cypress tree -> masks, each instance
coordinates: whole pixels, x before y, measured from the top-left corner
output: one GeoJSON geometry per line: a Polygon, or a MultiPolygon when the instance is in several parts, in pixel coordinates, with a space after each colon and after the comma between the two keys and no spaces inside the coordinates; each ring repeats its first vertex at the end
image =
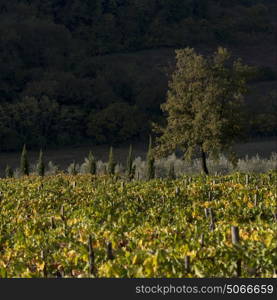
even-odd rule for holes
{"type": "Polygon", "coordinates": [[[130,177],[130,180],[133,176],[134,167],[133,164],[133,152],[132,145],[130,145],[129,150],[129,151],[126,164],[126,172],[129,179],[130,177]]]}
{"type": "Polygon", "coordinates": [[[37,171],[38,175],[43,177],[45,174],[45,166],[43,157],[43,153],[41,149],[39,155],[39,156],[37,164],[37,171]]]}
{"type": "Polygon", "coordinates": [[[89,152],[88,159],[88,173],[94,175],[96,174],[96,161],[92,153],[93,152],[89,152]]]}
{"type": "Polygon", "coordinates": [[[135,176],[136,170],[136,165],[133,165],[132,168],[131,178],[132,180],[135,176]]]}
{"type": "Polygon", "coordinates": [[[7,164],[5,171],[5,178],[12,178],[13,176],[13,172],[12,168],[8,165],[7,164]]]}
{"type": "Polygon", "coordinates": [[[168,176],[169,178],[174,180],[175,178],[176,180],[175,170],[173,161],[171,164],[170,162],[169,172],[168,176]]]}
{"type": "Polygon", "coordinates": [[[110,175],[114,175],[115,173],[116,161],[115,163],[113,151],[113,147],[111,147],[110,150],[109,154],[108,169],[108,174],[110,175]]]}
{"type": "Polygon", "coordinates": [[[20,172],[22,176],[27,175],[28,177],[29,173],[29,164],[28,160],[27,153],[26,145],[24,144],[21,156],[20,167],[20,172]]]}
{"type": "Polygon", "coordinates": [[[147,179],[150,180],[155,178],[155,165],[154,167],[155,161],[152,146],[152,138],[153,137],[149,136],[149,143],[147,157],[147,179]]]}

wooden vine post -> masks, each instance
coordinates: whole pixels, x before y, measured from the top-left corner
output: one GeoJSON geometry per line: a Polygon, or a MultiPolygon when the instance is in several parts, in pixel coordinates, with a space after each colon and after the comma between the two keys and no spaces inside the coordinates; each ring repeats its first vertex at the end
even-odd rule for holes
{"type": "Polygon", "coordinates": [[[89,236],[88,245],[89,262],[89,270],[90,274],[94,274],[95,272],[95,257],[94,252],[92,246],[92,238],[93,237],[89,236]]]}
{"type": "MultiPolygon", "coordinates": [[[[231,228],[232,244],[236,246],[238,245],[240,240],[239,233],[239,228],[236,226],[232,226],[231,228]]],[[[237,277],[240,277],[241,275],[241,267],[242,261],[243,260],[239,259],[237,261],[237,277]]]]}
{"type": "Polygon", "coordinates": [[[239,244],[239,228],[236,226],[232,226],[231,228],[232,244],[236,245],[239,244]]]}
{"type": "Polygon", "coordinates": [[[60,213],[62,221],[63,221],[64,233],[65,237],[67,234],[67,227],[65,213],[64,205],[62,205],[61,208],[60,213]]]}
{"type": "Polygon", "coordinates": [[[108,260],[110,260],[114,259],[113,251],[112,247],[112,243],[110,242],[108,242],[107,247],[107,256],[108,260]]]}
{"type": "Polygon", "coordinates": [[[204,248],[204,233],[201,233],[200,242],[201,249],[203,246],[204,248]]]}
{"type": "Polygon", "coordinates": [[[65,216],[64,205],[62,205],[61,208],[60,212],[61,218],[64,222],[65,219],[65,216]]]}
{"type": "Polygon", "coordinates": [[[250,174],[246,174],[245,177],[245,184],[248,185],[249,183],[249,178],[250,180],[249,175],[250,174]]]}
{"type": "Polygon", "coordinates": [[[209,208],[210,222],[210,230],[213,231],[214,231],[215,228],[214,217],[212,208],[209,208]]]}
{"type": "Polygon", "coordinates": [[[254,206],[257,207],[258,203],[258,195],[256,192],[254,195],[254,206]]]}
{"type": "Polygon", "coordinates": [[[43,277],[46,278],[47,278],[47,268],[45,259],[46,259],[45,255],[45,251],[43,249],[41,252],[41,258],[44,264],[43,268],[42,272],[43,270],[43,277]]]}
{"type": "Polygon", "coordinates": [[[54,222],[54,217],[52,216],[50,220],[51,222],[51,228],[54,229],[56,228],[55,221],[54,222]]]}
{"type": "Polygon", "coordinates": [[[185,266],[185,271],[186,273],[190,273],[190,264],[191,266],[190,260],[190,256],[185,256],[184,264],[185,266]]]}

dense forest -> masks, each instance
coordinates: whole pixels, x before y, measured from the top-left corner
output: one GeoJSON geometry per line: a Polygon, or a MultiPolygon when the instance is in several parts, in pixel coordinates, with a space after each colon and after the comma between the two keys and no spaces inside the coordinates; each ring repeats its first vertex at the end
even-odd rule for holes
{"type": "MultiPolygon", "coordinates": [[[[151,120],[157,121],[161,115],[160,104],[164,102],[167,90],[168,74],[171,69],[167,59],[160,61],[153,67],[148,58],[146,50],[153,49],[159,58],[160,49],[175,49],[189,46],[204,49],[216,49],[219,44],[232,48],[249,47],[270,42],[274,34],[273,10],[277,7],[271,0],[137,0],[8,0],[0,0],[0,151],[18,150],[25,143],[32,148],[85,143],[99,144],[106,143],[117,144],[128,140],[145,136],[149,132],[151,120]],[[143,53],[140,55],[131,55],[135,53],[143,53]]],[[[249,114],[248,135],[276,135],[276,92],[270,90],[251,98],[247,113],[249,114]]],[[[253,71],[249,76],[249,84],[253,86],[257,83],[276,81],[276,68],[263,65],[262,57],[258,65],[253,65],[253,71]]]]}

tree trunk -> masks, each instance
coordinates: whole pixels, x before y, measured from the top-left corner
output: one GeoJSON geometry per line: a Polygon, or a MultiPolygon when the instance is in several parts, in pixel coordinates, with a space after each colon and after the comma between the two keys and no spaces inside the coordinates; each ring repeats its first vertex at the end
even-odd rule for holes
{"type": "Polygon", "coordinates": [[[209,175],[209,172],[207,166],[207,161],[206,154],[202,147],[201,148],[201,152],[202,164],[202,168],[205,174],[208,175],[209,175]]]}

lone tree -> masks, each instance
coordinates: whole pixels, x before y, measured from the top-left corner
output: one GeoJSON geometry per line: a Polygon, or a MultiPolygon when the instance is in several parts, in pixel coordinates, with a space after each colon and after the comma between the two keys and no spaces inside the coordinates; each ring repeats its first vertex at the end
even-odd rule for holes
{"type": "Polygon", "coordinates": [[[241,137],[242,129],[243,112],[244,100],[243,95],[247,92],[246,85],[245,75],[249,71],[249,67],[242,64],[240,59],[232,60],[230,54],[227,49],[219,47],[217,51],[212,55],[206,58],[198,54],[191,47],[176,51],[176,57],[177,61],[176,68],[169,83],[169,87],[166,103],[162,104],[161,108],[168,118],[165,126],[160,126],[154,123],[154,129],[158,134],[156,152],[159,155],[165,155],[171,153],[176,149],[183,150],[185,159],[190,159],[195,155],[201,155],[203,173],[209,174],[207,163],[207,156],[209,155],[214,158],[218,158],[219,154],[225,151],[230,154],[233,154],[231,150],[232,145],[237,138],[241,137]]]}
{"type": "Polygon", "coordinates": [[[29,164],[28,160],[27,153],[26,145],[24,144],[21,156],[20,165],[20,172],[22,176],[27,175],[28,177],[29,173],[29,164]]]}
{"type": "Polygon", "coordinates": [[[38,175],[43,177],[45,174],[45,165],[44,161],[43,154],[42,150],[40,150],[39,156],[37,164],[37,171],[38,175]]]}

